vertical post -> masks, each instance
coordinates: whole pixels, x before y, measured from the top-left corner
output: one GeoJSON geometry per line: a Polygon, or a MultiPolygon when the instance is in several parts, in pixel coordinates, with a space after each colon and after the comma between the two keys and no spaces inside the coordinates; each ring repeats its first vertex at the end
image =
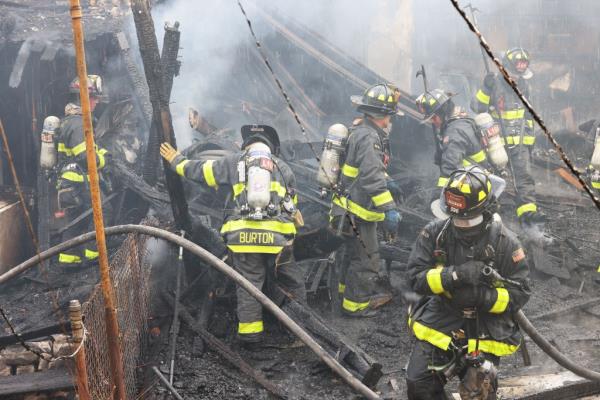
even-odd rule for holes
{"type": "Polygon", "coordinates": [[[85,349],[82,344],[84,336],[84,333],[82,320],[81,303],[77,300],[71,300],[69,304],[69,315],[71,324],[74,348],[77,349],[81,346],[75,357],[76,369],[76,376],[77,392],[80,400],[91,400],[87,375],[87,370],[85,356],[85,349]]]}
{"type": "Polygon", "coordinates": [[[112,284],[110,278],[106,243],[104,229],[100,191],[92,123],[87,77],[82,20],[82,12],[79,0],[70,0],[70,10],[72,22],[74,44],[76,55],[76,64],[80,88],[80,96],[86,147],[87,163],[94,221],[101,279],[101,285],[105,309],[106,333],[110,364],[113,382],[116,390],[114,398],[118,400],[125,400],[126,396],[122,356],[120,345],[120,336],[112,284]]]}

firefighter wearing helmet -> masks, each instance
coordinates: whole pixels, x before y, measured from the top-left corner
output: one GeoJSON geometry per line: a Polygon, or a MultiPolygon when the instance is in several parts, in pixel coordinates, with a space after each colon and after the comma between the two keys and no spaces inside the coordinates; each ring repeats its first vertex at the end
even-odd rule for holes
{"type": "MultiPolygon", "coordinates": [[[[161,144],[160,152],[176,173],[192,181],[216,190],[220,187],[228,188],[230,192],[221,232],[227,246],[233,267],[261,290],[266,281],[277,285],[269,291],[276,303],[282,304],[284,291],[302,303],[306,298],[302,270],[296,265],[289,249],[293,242],[297,226],[303,226],[301,214],[297,209],[296,180],[291,168],[279,158],[280,144],[278,135],[274,128],[264,125],[246,125],[241,127],[242,151],[217,159],[203,161],[187,159],[168,143],[161,144]],[[274,282],[266,279],[267,274],[275,277],[274,282]],[[277,290],[280,285],[284,290],[277,290]]],[[[238,339],[245,345],[253,346],[261,341],[264,335],[262,308],[259,302],[239,286],[237,292],[238,339]]]]}
{"type": "Polygon", "coordinates": [[[437,199],[441,190],[447,183],[450,175],[455,170],[472,165],[476,165],[485,169],[489,169],[486,151],[482,145],[481,136],[474,120],[469,117],[464,109],[455,105],[452,99],[453,95],[440,89],[436,89],[422,94],[416,99],[416,105],[419,111],[423,114],[425,123],[430,121],[436,133],[437,143],[435,162],[439,167],[440,173],[437,183],[437,189],[433,194],[433,200],[437,199]]]}
{"type": "Polygon", "coordinates": [[[389,302],[393,298],[380,276],[379,242],[377,236],[377,227],[379,222],[386,232],[393,233],[397,231],[401,217],[388,186],[386,170],[390,154],[388,137],[391,126],[391,117],[397,113],[398,90],[389,85],[379,84],[367,89],[362,96],[352,96],[351,101],[362,115],[349,130],[349,134],[346,144],[345,159],[341,169],[339,187],[332,197],[331,220],[334,229],[341,228],[346,238],[346,252],[343,262],[339,285],[339,291],[342,298],[342,311],[344,315],[354,317],[372,317],[378,312],[377,308],[389,302]]]}
{"type": "MultiPolygon", "coordinates": [[[[91,202],[87,172],[86,145],[83,127],[83,120],[79,97],[80,91],[80,81],[76,77],[69,86],[69,90],[75,100],[65,105],[65,114],[57,133],[57,148],[60,174],[57,182],[58,194],[58,208],[67,220],[67,225],[82,213],[91,207],[91,202]]],[[[85,246],[60,253],[58,259],[60,265],[74,267],[97,262],[98,253],[94,242],[89,242],[85,246]]],[[[90,101],[91,113],[103,96],[102,78],[97,75],[88,75],[87,82],[90,101]]],[[[71,226],[63,232],[62,239],[64,241],[88,231],[93,231],[93,222],[90,218],[89,224],[81,223],[71,226]]],[[[97,165],[102,183],[106,183],[104,175],[106,166],[110,163],[110,156],[106,149],[96,146],[97,165]]],[[[110,225],[110,218],[113,213],[109,202],[103,202],[103,212],[106,223],[110,225]]],[[[101,190],[104,197],[109,189],[108,185],[102,185],[101,190]]]]}
{"type": "MultiPolygon", "coordinates": [[[[530,173],[531,163],[531,153],[535,143],[534,125],[532,118],[512,89],[502,77],[490,72],[485,77],[481,89],[477,92],[474,104],[477,112],[488,112],[499,122],[508,152],[513,174],[518,193],[516,213],[521,223],[525,225],[544,223],[545,217],[536,204],[535,183],[530,173]]],[[[517,83],[524,96],[529,98],[530,90],[528,80],[534,75],[529,67],[530,61],[530,54],[520,46],[509,50],[504,53],[502,59],[503,64],[517,83]]]]}
{"type": "Polygon", "coordinates": [[[409,308],[409,327],[417,339],[407,369],[407,387],[409,400],[433,400],[446,398],[443,388],[448,379],[458,375],[461,379],[459,388],[462,398],[496,399],[497,382],[495,369],[501,358],[517,351],[522,338],[518,325],[513,321],[513,313],[519,310],[528,301],[530,294],[528,279],[529,269],[523,248],[514,234],[502,224],[500,217],[495,212],[497,199],[505,187],[505,180],[494,175],[490,175],[478,167],[470,166],[450,173],[439,200],[434,203],[434,211],[439,219],[428,224],[420,233],[409,258],[408,267],[409,285],[422,297],[409,308]]]}

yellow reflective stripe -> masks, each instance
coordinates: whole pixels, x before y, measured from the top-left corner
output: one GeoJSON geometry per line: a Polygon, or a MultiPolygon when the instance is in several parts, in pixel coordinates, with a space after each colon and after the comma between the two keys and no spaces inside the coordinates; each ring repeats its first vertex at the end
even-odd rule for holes
{"type": "Polygon", "coordinates": [[[341,283],[339,283],[338,286],[338,293],[343,294],[345,292],[346,286],[345,284],[341,283]]]}
{"type": "Polygon", "coordinates": [[[476,99],[481,103],[487,105],[489,105],[490,101],[490,96],[488,95],[480,89],[476,94],[476,99]]]}
{"type": "Polygon", "coordinates": [[[245,188],[245,184],[243,183],[237,183],[232,186],[233,194],[234,197],[236,197],[243,192],[245,188]]]}
{"type": "Polygon", "coordinates": [[[62,143],[58,143],[58,147],[57,149],[59,153],[64,153],[68,156],[72,156],[73,154],[72,149],[68,148],[65,144],[61,142],[62,143]]]}
{"type": "Polygon", "coordinates": [[[60,253],[58,259],[59,263],[63,263],[67,264],[74,263],[80,263],[82,259],[78,256],[64,253],[60,253]]]}
{"type": "Polygon", "coordinates": [[[600,181],[592,181],[591,183],[592,187],[596,189],[600,189],[600,181]]]}
{"type": "Polygon", "coordinates": [[[482,150],[470,156],[469,157],[473,160],[478,163],[482,162],[486,160],[486,154],[484,150],[482,150]]]}
{"type": "Polygon", "coordinates": [[[516,110],[510,110],[501,112],[501,118],[505,120],[509,120],[522,119],[525,117],[525,110],[523,109],[520,109],[516,110]]]}
{"type": "Polygon", "coordinates": [[[185,166],[191,160],[186,159],[177,164],[176,169],[176,173],[181,176],[185,176],[185,166]]]}
{"type": "Polygon", "coordinates": [[[296,195],[298,194],[294,195],[292,199],[294,204],[297,205],[298,203],[298,195],[296,195]]]}
{"type": "Polygon", "coordinates": [[[517,208],[516,213],[518,217],[521,217],[524,213],[529,212],[537,212],[537,205],[534,203],[529,203],[521,205],[517,208]]]}
{"type": "MultiPolygon", "coordinates": [[[[505,139],[507,144],[512,145],[517,145],[521,143],[521,137],[519,136],[509,136],[505,139]]],[[[536,136],[527,135],[523,137],[523,144],[526,145],[534,145],[536,140],[536,136]]]]}
{"type": "Polygon", "coordinates": [[[344,297],[342,305],[343,309],[344,309],[351,312],[355,312],[360,311],[366,309],[369,305],[369,301],[365,302],[355,302],[350,300],[344,297]]]}
{"type": "Polygon", "coordinates": [[[351,166],[347,164],[344,164],[342,168],[342,174],[349,177],[354,178],[356,178],[359,174],[359,169],[355,167],[351,166]]]}
{"type": "Polygon", "coordinates": [[[599,272],[600,274],[600,266],[599,264],[597,272],[599,272]]]}
{"type": "Polygon", "coordinates": [[[412,326],[413,332],[417,339],[427,342],[443,350],[447,350],[449,346],[452,341],[451,337],[445,334],[434,329],[428,327],[416,321],[413,323],[409,318],[409,326],[413,325],[412,326]]]}
{"type": "Polygon", "coordinates": [[[250,220],[241,220],[232,220],[225,223],[221,229],[221,233],[225,233],[245,229],[263,230],[280,233],[286,235],[296,234],[296,228],[293,222],[268,221],[250,220]]]}
{"type": "Polygon", "coordinates": [[[270,191],[275,192],[279,195],[278,196],[282,198],[285,197],[286,191],[285,187],[281,185],[278,181],[271,181],[271,184],[270,191]]]}
{"type": "Polygon", "coordinates": [[[98,258],[99,254],[97,251],[94,251],[89,249],[85,249],[85,257],[90,260],[98,258]]]}
{"type": "Polygon", "coordinates": [[[98,158],[98,169],[100,169],[104,168],[106,162],[105,159],[104,155],[105,155],[107,151],[105,150],[101,150],[96,153],[96,154],[98,158]]]}
{"type": "Polygon", "coordinates": [[[263,321],[257,321],[253,322],[239,322],[238,329],[238,333],[241,334],[248,334],[259,333],[263,332],[264,328],[263,321]]]}
{"type": "Polygon", "coordinates": [[[81,174],[77,173],[73,171],[65,171],[61,176],[61,178],[74,182],[84,182],[84,176],[81,174]]]}
{"type": "MultiPolygon", "coordinates": [[[[493,340],[479,340],[478,350],[482,352],[492,354],[498,356],[505,356],[510,355],[517,351],[519,347],[518,345],[512,345],[500,342],[493,340]]],[[[468,353],[475,351],[476,347],[476,339],[468,339],[468,353]]]]}
{"type": "Polygon", "coordinates": [[[75,146],[71,149],[73,157],[74,156],[76,156],[86,151],[86,143],[85,141],[75,146]]]}
{"type": "Polygon", "coordinates": [[[439,187],[443,187],[448,183],[449,179],[450,178],[444,177],[439,177],[437,185],[439,187]]]}
{"type": "Polygon", "coordinates": [[[385,204],[392,202],[393,202],[393,198],[389,190],[386,190],[386,191],[380,194],[373,197],[372,196],[372,201],[374,205],[378,207],[385,204]]]}
{"type": "Polygon", "coordinates": [[[230,250],[235,253],[250,253],[273,254],[277,254],[281,252],[284,246],[266,246],[244,245],[226,245],[230,250]]]}
{"type": "Polygon", "coordinates": [[[442,281],[441,272],[442,274],[443,267],[440,266],[435,268],[429,269],[426,275],[427,281],[431,291],[435,294],[440,294],[444,292],[442,281]]]}
{"type": "Polygon", "coordinates": [[[499,314],[504,313],[508,306],[510,300],[510,296],[508,291],[504,288],[496,288],[498,296],[496,301],[492,307],[489,311],[490,313],[499,314]]]}
{"type": "Polygon", "coordinates": [[[358,204],[351,201],[344,197],[340,197],[334,196],[333,203],[342,208],[348,211],[366,221],[371,222],[379,222],[385,220],[385,214],[368,210],[358,204]]]}
{"type": "Polygon", "coordinates": [[[526,126],[530,128],[533,128],[534,127],[534,123],[533,120],[527,120],[526,122],[526,126]]]}
{"type": "Polygon", "coordinates": [[[209,187],[215,188],[218,187],[214,176],[213,167],[214,160],[209,160],[204,163],[202,167],[204,179],[206,183],[209,187]]]}

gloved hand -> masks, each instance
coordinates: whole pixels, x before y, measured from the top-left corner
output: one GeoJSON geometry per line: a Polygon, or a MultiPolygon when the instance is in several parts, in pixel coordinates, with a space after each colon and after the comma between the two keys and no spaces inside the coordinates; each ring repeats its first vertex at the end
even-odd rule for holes
{"type": "Polygon", "coordinates": [[[463,285],[471,285],[476,286],[480,284],[480,280],[485,263],[481,261],[475,261],[471,260],[466,262],[463,264],[454,267],[454,271],[456,275],[456,283],[463,285]]]}
{"type": "Polygon", "coordinates": [[[390,192],[396,201],[403,201],[404,193],[400,185],[394,180],[388,180],[387,183],[387,188],[390,192]]]}
{"type": "Polygon", "coordinates": [[[172,164],[176,157],[182,154],[176,149],[172,147],[169,143],[165,142],[161,144],[160,148],[160,152],[161,156],[165,159],[171,164],[172,164]]]}
{"type": "Polygon", "coordinates": [[[496,75],[492,72],[490,72],[486,74],[486,75],[483,82],[484,87],[488,92],[488,93],[494,90],[496,85],[496,75]]]}
{"type": "Polygon", "coordinates": [[[451,304],[457,308],[461,309],[465,308],[469,308],[478,306],[480,302],[480,297],[483,287],[467,285],[459,288],[451,292],[451,304]]]}
{"type": "Polygon", "coordinates": [[[402,215],[396,210],[389,210],[385,212],[385,218],[382,224],[384,230],[389,233],[396,233],[400,222],[402,219],[402,215]]]}

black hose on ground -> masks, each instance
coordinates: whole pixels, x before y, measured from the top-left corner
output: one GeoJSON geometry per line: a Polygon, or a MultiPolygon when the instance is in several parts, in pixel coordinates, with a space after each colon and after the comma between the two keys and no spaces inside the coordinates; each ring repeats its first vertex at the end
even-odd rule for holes
{"type": "MultiPolygon", "coordinates": [[[[105,236],[135,233],[151,236],[165,240],[185,249],[198,257],[203,261],[226,275],[245,290],[257,300],[293,333],[312,350],[315,354],[351,387],[366,398],[372,400],[381,400],[381,398],[354,376],[332,357],[304,330],[273,302],[257,288],[240,274],[213,254],[192,242],[175,234],[159,228],[141,225],[122,225],[105,228],[105,236]]],[[[36,265],[42,261],[57,255],[61,252],[95,239],[95,232],[90,232],[76,237],[53,247],[18,265],[0,276],[0,284],[4,283],[36,265]]]]}
{"type": "Polygon", "coordinates": [[[526,317],[522,310],[519,310],[515,315],[515,320],[520,326],[542,350],[561,366],[581,377],[594,381],[600,381],[600,373],[583,367],[578,365],[562,353],[545,338],[541,334],[526,317]]]}

